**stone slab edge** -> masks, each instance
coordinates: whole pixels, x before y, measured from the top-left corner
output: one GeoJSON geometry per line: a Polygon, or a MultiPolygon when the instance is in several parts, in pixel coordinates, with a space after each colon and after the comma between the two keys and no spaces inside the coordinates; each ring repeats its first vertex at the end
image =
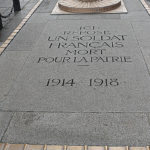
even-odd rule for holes
{"type": "Polygon", "coordinates": [[[142,4],[145,8],[149,15],[150,15],[150,8],[145,1],[146,0],[140,0],[142,4]]]}
{"type": "Polygon", "coordinates": [[[150,150],[149,146],[143,147],[131,147],[127,146],[121,147],[117,147],[101,146],[77,146],[57,145],[36,145],[20,144],[12,144],[4,143],[0,143],[0,150],[150,150]]]}
{"type": "Polygon", "coordinates": [[[15,37],[17,34],[22,28],[26,23],[32,15],[42,2],[44,0],[39,0],[36,4],[29,12],[22,21],[17,27],[10,35],[7,39],[0,47],[0,56],[2,54],[7,47],[15,37]]]}

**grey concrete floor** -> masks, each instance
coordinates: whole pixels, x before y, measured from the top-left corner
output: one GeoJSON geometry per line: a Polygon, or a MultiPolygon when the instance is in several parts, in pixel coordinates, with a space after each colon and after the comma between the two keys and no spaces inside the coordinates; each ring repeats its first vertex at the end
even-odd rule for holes
{"type": "MultiPolygon", "coordinates": [[[[44,0],[40,6],[17,35],[0,57],[0,142],[17,143],[44,144],[93,145],[101,145],[122,146],[126,145],[133,146],[143,146],[150,145],[150,50],[150,29],[150,17],[139,0],[124,0],[128,13],[126,14],[91,14],[69,15],[52,15],[50,14],[57,1],[51,0],[44,0]],[[75,50],[83,50],[72,44],[68,44],[75,40],[74,36],[79,37],[79,31],[84,32],[93,31],[93,25],[96,33],[107,31],[108,36],[116,36],[123,35],[125,39],[121,39],[103,40],[107,43],[116,42],[120,42],[116,47],[110,46],[104,48],[104,54],[99,54],[96,50],[92,57],[97,60],[96,56],[103,57],[117,57],[115,62],[103,63],[88,63],[88,66],[78,66],[87,64],[85,58],[89,60],[91,55],[87,54],[81,62],[81,53],[76,56],[73,52],[75,50]],[[91,87],[87,85],[90,78],[94,79],[100,77],[106,81],[114,79],[118,79],[119,85],[114,87],[91,87]],[[64,35],[64,32],[75,34],[76,35],[69,35],[66,45],[63,40],[61,47],[58,49],[59,40],[54,40],[55,37],[64,35]],[[72,87],[68,84],[63,87],[54,85],[59,85],[58,80],[59,78],[61,83],[64,78],[68,80],[73,78],[77,83],[72,87]],[[54,57],[65,57],[67,54],[66,63],[58,62],[50,63],[54,57]],[[129,61],[123,62],[119,62],[118,57],[124,57],[129,61]],[[78,63],[73,63],[74,56],[78,59],[78,63]],[[57,79],[57,84],[55,80],[50,84],[50,79],[57,79]]],[[[30,9],[24,11],[19,13],[12,19],[17,21],[13,26],[10,21],[1,32],[0,42],[3,42],[7,37],[8,33],[10,33],[30,9]],[[7,27],[11,28],[5,33],[7,27]]],[[[28,3],[28,8],[34,5],[37,1],[32,1],[32,3],[28,3]]],[[[84,36],[82,38],[83,45],[87,41],[84,36]]],[[[89,46],[96,44],[92,39],[89,46]]],[[[86,46],[86,50],[89,52],[91,48],[86,46]]],[[[113,84],[118,84],[114,80],[113,84]]]]}

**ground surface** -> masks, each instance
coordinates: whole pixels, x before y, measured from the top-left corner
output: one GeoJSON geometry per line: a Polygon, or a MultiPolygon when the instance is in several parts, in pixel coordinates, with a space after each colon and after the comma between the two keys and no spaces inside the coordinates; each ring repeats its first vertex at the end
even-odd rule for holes
{"type": "MultiPolygon", "coordinates": [[[[4,27],[2,31],[0,31],[0,45],[4,42],[13,31],[18,25],[22,20],[28,13],[31,9],[37,2],[39,0],[20,0],[21,9],[23,9],[19,12],[13,13],[9,16],[11,17],[6,18],[2,18],[3,27],[4,27]]],[[[4,16],[8,15],[10,12],[13,4],[12,1],[8,0],[0,0],[0,13],[4,16]]]]}
{"type": "MultiPolygon", "coordinates": [[[[139,0],[124,0],[126,7],[128,10],[128,14],[111,14],[49,15],[56,3],[57,2],[53,0],[44,0],[40,6],[32,16],[0,57],[0,142],[17,143],[44,144],[93,145],[104,145],[119,146],[117,145],[141,146],[150,145],[150,50],[150,29],[150,17],[142,5],[139,0]]],[[[0,34],[6,38],[4,30],[0,34]]]]}

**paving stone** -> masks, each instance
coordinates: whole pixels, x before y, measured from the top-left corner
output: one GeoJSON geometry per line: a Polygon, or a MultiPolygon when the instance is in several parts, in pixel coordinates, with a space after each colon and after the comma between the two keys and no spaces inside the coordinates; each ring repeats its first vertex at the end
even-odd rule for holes
{"type": "Polygon", "coordinates": [[[99,146],[88,146],[88,150],[95,150],[93,149],[98,150],[103,150],[107,147],[99,146]]]}
{"type": "Polygon", "coordinates": [[[141,50],[145,59],[146,65],[147,63],[147,67],[149,70],[149,74],[150,72],[150,47],[141,47],[141,50]]]}
{"type": "Polygon", "coordinates": [[[66,146],[67,150],[76,150],[74,149],[79,150],[84,150],[86,148],[83,146],[66,146]]]}
{"type": "Polygon", "coordinates": [[[6,50],[7,51],[31,51],[37,40],[44,28],[45,23],[44,25],[44,23],[35,24],[37,23],[29,24],[29,23],[25,25],[10,44],[6,50]]]}
{"type": "Polygon", "coordinates": [[[58,1],[50,0],[43,0],[43,1],[39,7],[36,11],[36,12],[41,13],[50,13],[53,9],[57,2],[58,1]]]}
{"type": "Polygon", "coordinates": [[[5,52],[5,54],[4,52],[0,58],[0,102],[2,102],[5,98],[9,92],[10,88],[11,90],[12,85],[14,82],[17,76],[21,70],[22,66],[23,66],[27,56],[28,56],[28,52],[5,52]]]}
{"type": "MultiPolygon", "coordinates": [[[[4,27],[0,32],[0,34],[3,36],[0,36],[0,41],[3,41],[4,42],[9,36],[13,31],[19,24],[23,19],[29,12],[34,6],[37,2],[39,0],[30,1],[32,0],[28,1],[30,0],[20,0],[22,10],[21,8],[21,11],[20,11],[16,13],[12,13],[7,19],[3,19],[3,23],[4,27]]],[[[0,2],[4,4],[2,5],[0,3],[0,7],[4,6],[3,5],[6,6],[4,5],[8,6],[8,9],[6,13],[8,13],[10,10],[12,5],[10,6],[9,7],[10,3],[10,1],[8,0],[6,0],[4,3],[3,0],[0,2]]]]}
{"type": "Polygon", "coordinates": [[[143,42],[148,42],[150,38],[150,29],[149,31],[150,22],[144,21],[142,22],[132,22],[132,26],[133,26],[136,37],[138,40],[139,41],[142,43],[143,42]]]}
{"type": "Polygon", "coordinates": [[[150,113],[147,114],[147,115],[149,123],[150,126],[150,113]]]}
{"type": "Polygon", "coordinates": [[[0,36],[0,41],[4,42],[10,35],[13,31],[14,29],[15,31],[15,29],[23,19],[23,16],[22,15],[18,13],[16,16],[18,17],[14,17],[14,15],[13,15],[5,21],[7,22],[5,24],[4,22],[4,27],[0,32],[0,34],[3,36],[0,36]]]}
{"type": "Polygon", "coordinates": [[[149,28],[148,30],[150,23],[149,21],[144,21],[142,22],[132,22],[133,29],[136,37],[138,41],[140,47],[150,47],[150,43],[149,40],[150,36],[148,35],[150,35],[149,28]]]}
{"type": "Polygon", "coordinates": [[[32,149],[37,150],[43,150],[44,149],[44,145],[26,145],[26,150],[34,150],[32,149]]]}
{"type": "Polygon", "coordinates": [[[121,19],[121,16],[120,18],[121,14],[110,14],[112,15],[108,14],[101,14],[104,15],[104,19],[112,19],[116,20],[121,19]]]}
{"type": "Polygon", "coordinates": [[[142,40],[138,41],[138,42],[141,48],[142,46],[142,48],[145,47],[150,47],[150,42],[148,40],[144,41],[145,40],[142,40]]]}
{"type": "Polygon", "coordinates": [[[149,148],[148,146],[146,147],[128,147],[132,150],[145,150],[149,148]]]}
{"type": "MultiPolygon", "coordinates": [[[[13,111],[31,111],[70,112],[121,112],[149,112],[149,108],[150,104],[149,99],[150,95],[149,91],[150,83],[149,73],[140,49],[134,36],[132,28],[129,23],[121,21],[104,21],[100,22],[95,20],[93,22],[89,21],[82,21],[78,22],[74,21],[60,21],[51,21],[45,28],[34,49],[12,89],[5,101],[0,104],[0,108],[13,111]],[[61,35],[65,30],[76,31],[81,27],[83,36],[75,33],[76,38],[73,39],[71,34],[69,37],[68,43],[73,42],[77,44],[76,37],[81,36],[80,43],[86,44],[83,42],[94,42],[94,40],[89,40],[89,36],[85,37],[85,31],[89,31],[89,27],[92,28],[96,24],[94,32],[98,30],[102,32],[109,31],[106,36],[123,35],[127,35],[123,41],[119,40],[124,47],[115,47],[111,46],[111,48],[105,45],[99,48],[105,48],[104,52],[98,52],[90,54],[90,46],[85,47],[81,45],[79,48],[73,46],[56,48],[59,42],[55,41],[53,42],[52,48],[48,48],[51,43],[48,39],[49,36],[55,37],[57,35],[61,35]],[[104,59],[105,57],[124,56],[129,60],[126,62],[110,61],[106,63],[102,61],[93,63],[89,61],[92,55],[97,60],[97,56],[104,59]],[[64,57],[60,60],[67,56],[70,60],[65,63],[61,61],[57,63],[53,61],[55,57],[64,57]],[[78,50],[87,50],[88,54],[80,53],[78,50]],[[78,54],[73,54],[72,50],[77,50],[78,54]],[[64,82],[68,82],[64,86],[64,82]],[[74,59],[79,60],[74,62],[74,59]],[[84,60],[83,55],[87,61],[84,60]],[[48,58],[47,63],[45,60],[48,58]],[[57,24],[57,30],[55,27],[57,24]]],[[[112,41],[108,40],[107,43],[116,42],[117,38],[112,41]]],[[[65,43],[64,39],[60,39],[61,44],[65,43]]],[[[96,51],[97,44],[101,44],[96,42],[94,48],[96,51]]],[[[96,39],[100,36],[96,35],[96,39]]],[[[91,33],[94,30],[90,30],[91,33]]],[[[84,53],[85,51],[79,51],[84,53]]]]}
{"type": "Polygon", "coordinates": [[[63,150],[64,146],[58,145],[47,145],[47,150],[54,150],[52,149],[59,150],[63,150]]]}
{"type": "Polygon", "coordinates": [[[39,0],[31,0],[22,8],[29,11],[36,5],[39,0]]]}
{"type": "Polygon", "coordinates": [[[145,9],[141,3],[140,0],[131,0],[133,1],[128,0],[124,0],[124,2],[126,6],[128,11],[131,12],[140,11],[144,11],[145,9]]]}
{"type": "Polygon", "coordinates": [[[30,150],[32,149],[37,150],[64,150],[62,149],[71,150],[82,150],[86,149],[93,150],[103,150],[107,149],[114,150],[125,150],[129,149],[134,150],[146,150],[150,147],[149,146],[137,147],[121,146],[123,147],[119,146],[116,147],[112,146],[113,147],[109,146],[91,146],[83,145],[85,146],[80,146],[76,145],[78,146],[62,145],[46,145],[48,144],[39,145],[23,144],[15,144],[1,143],[0,146],[0,150],[4,150],[4,148],[7,148],[7,150],[25,150],[23,149],[30,150]]]}
{"type": "Polygon", "coordinates": [[[67,145],[65,144],[74,145],[111,145],[116,146],[125,145],[144,146],[150,144],[149,140],[150,138],[149,131],[150,129],[146,115],[142,113],[99,113],[68,113],[34,113],[16,113],[15,114],[5,135],[2,142],[10,142],[39,144],[46,144],[44,143],[55,145],[67,145]]]}
{"type": "Polygon", "coordinates": [[[38,23],[46,23],[51,20],[55,20],[57,17],[57,15],[50,15],[50,13],[34,13],[30,19],[29,19],[27,23],[35,23],[33,24],[38,23]]]}
{"type": "Polygon", "coordinates": [[[138,41],[139,45],[141,49],[141,51],[145,59],[145,61],[147,65],[147,66],[149,69],[150,70],[149,54],[150,44],[149,40],[150,38],[150,31],[148,29],[150,24],[150,22],[133,22],[132,25],[134,29],[135,34],[138,41]],[[146,28],[147,30],[145,30],[146,28]]]}
{"type": "MultiPolygon", "coordinates": [[[[126,150],[127,149],[126,145],[125,147],[109,147],[110,150],[126,150]]],[[[143,150],[145,150],[144,148],[143,150]]]]}
{"type": "Polygon", "coordinates": [[[131,21],[140,21],[138,22],[146,21],[150,21],[150,17],[146,11],[138,11],[130,12],[129,10],[128,14],[121,14],[121,19],[127,19],[131,21]]]}
{"type": "Polygon", "coordinates": [[[60,15],[56,18],[58,19],[67,20],[79,20],[79,19],[84,20],[93,19],[91,20],[96,19],[121,19],[120,14],[110,14],[112,15],[108,14],[82,14],[78,15],[80,14],[76,14],[74,15],[60,15]]]}
{"type": "Polygon", "coordinates": [[[12,117],[12,114],[14,113],[5,112],[1,112],[0,110],[0,142],[2,137],[3,137],[4,132],[5,132],[12,117]]]}
{"type": "MultiPolygon", "coordinates": [[[[6,143],[5,146],[3,142],[2,148],[4,148],[8,150],[24,150],[25,146],[24,144],[10,144],[6,143]]],[[[5,149],[0,149],[0,150],[4,150],[5,149]]]]}

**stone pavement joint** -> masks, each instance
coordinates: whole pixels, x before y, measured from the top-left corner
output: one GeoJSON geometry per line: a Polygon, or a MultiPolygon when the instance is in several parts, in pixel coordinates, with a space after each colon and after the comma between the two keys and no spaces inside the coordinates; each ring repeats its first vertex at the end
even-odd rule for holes
{"type": "Polygon", "coordinates": [[[4,51],[14,38],[17,34],[22,28],[28,20],[39,6],[42,2],[44,0],[39,0],[36,4],[29,12],[27,15],[17,27],[7,39],[0,47],[0,56],[4,51]]]}
{"type": "Polygon", "coordinates": [[[150,8],[149,7],[145,1],[146,0],[140,0],[142,4],[145,8],[149,15],[150,15],[150,8]]]}
{"type": "Polygon", "coordinates": [[[0,143],[0,150],[149,150],[149,146],[143,147],[130,147],[126,146],[122,147],[116,147],[100,146],[85,146],[87,145],[83,146],[71,146],[63,145],[65,146],[59,145],[36,145],[20,144],[12,144],[4,143],[0,143]]]}

